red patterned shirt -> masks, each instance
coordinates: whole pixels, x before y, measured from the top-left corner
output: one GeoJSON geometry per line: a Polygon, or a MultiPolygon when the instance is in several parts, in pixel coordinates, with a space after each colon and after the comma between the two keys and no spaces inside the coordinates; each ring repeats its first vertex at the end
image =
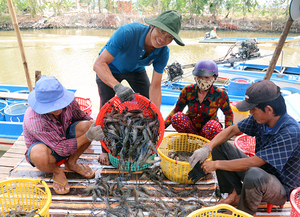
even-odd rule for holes
{"type": "Polygon", "coordinates": [[[215,120],[219,121],[217,114],[219,107],[223,112],[225,116],[225,128],[233,124],[233,113],[230,106],[229,98],[225,90],[223,90],[215,86],[211,88],[205,97],[202,103],[198,100],[198,88],[196,84],[192,84],[184,87],[181,92],[177,102],[174,109],[169,114],[165,121],[165,128],[171,124],[171,119],[174,114],[178,112],[182,112],[187,105],[188,109],[185,115],[189,116],[199,132],[203,126],[210,120],[215,120]]]}

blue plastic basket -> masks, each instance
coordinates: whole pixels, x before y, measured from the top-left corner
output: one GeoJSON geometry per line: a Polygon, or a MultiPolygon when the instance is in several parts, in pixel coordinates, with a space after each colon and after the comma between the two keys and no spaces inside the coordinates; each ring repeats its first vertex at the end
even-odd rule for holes
{"type": "Polygon", "coordinates": [[[228,87],[228,95],[241,96],[245,97],[244,96],[247,88],[253,83],[252,80],[244,77],[235,77],[230,79],[228,87]]]}
{"type": "Polygon", "coordinates": [[[25,113],[29,105],[28,103],[21,103],[17,104],[10,105],[6,108],[4,109],[5,119],[6,121],[13,122],[23,122],[25,113]]]}

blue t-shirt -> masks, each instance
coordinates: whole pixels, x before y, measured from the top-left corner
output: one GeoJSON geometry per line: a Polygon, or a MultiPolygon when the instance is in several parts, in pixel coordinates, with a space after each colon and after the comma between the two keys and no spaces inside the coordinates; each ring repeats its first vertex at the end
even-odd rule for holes
{"type": "Polygon", "coordinates": [[[267,172],[276,176],[282,183],[286,190],[288,198],[291,191],[299,186],[300,182],[300,126],[297,121],[287,114],[283,114],[279,119],[273,128],[267,132],[267,124],[258,124],[252,116],[239,122],[238,125],[239,130],[244,133],[256,137],[256,144],[255,151],[257,156],[268,163],[260,167],[267,172]]]}
{"type": "Polygon", "coordinates": [[[151,27],[138,23],[131,23],[123,25],[114,33],[106,44],[102,49],[99,54],[105,49],[114,57],[114,60],[108,65],[112,73],[121,74],[126,74],[143,70],[147,66],[152,64],[155,71],[162,74],[166,66],[169,58],[169,49],[167,46],[160,48],[155,49],[150,55],[144,58],[144,55],[146,52],[144,45],[146,36],[151,27]]]}

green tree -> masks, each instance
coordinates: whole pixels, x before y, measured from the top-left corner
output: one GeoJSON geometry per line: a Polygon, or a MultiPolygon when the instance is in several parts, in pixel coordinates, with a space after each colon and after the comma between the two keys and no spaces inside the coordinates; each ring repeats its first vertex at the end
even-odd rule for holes
{"type": "Polygon", "coordinates": [[[62,9],[64,8],[64,4],[65,0],[45,0],[45,1],[46,6],[50,9],[52,8],[54,13],[56,14],[54,15],[59,15],[61,10],[62,9]]]}
{"type": "Polygon", "coordinates": [[[208,0],[189,0],[188,5],[189,3],[189,8],[188,8],[190,12],[191,15],[195,14],[199,15],[202,14],[205,9],[205,5],[206,7],[208,3],[208,0]]]}
{"type": "Polygon", "coordinates": [[[209,3],[209,11],[212,15],[213,19],[216,19],[216,17],[219,13],[219,11],[220,11],[222,7],[222,2],[224,1],[220,0],[211,0],[209,3]]]}
{"type": "Polygon", "coordinates": [[[7,2],[7,0],[0,0],[0,12],[4,14],[7,13],[9,13],[7,2]]]}
{"type": "Polygon", "coordinates": [[[234,12],[239,9],[238,8],[238,6],[237,8],[239,1],[240,0],[228,0],[226,1],[225,1],[224,5],[227,12],[226,11],[226,16],[224,17],[228,18],[230,13],[233,15],[231,16],[234,16],[234,12]]]}
{"type": "Polygon", "coordinates": [[[170,10],[172,7],[171,2],[173,1],[171,0],[161,0],[161,4],[162,12],[165,11],[170,10]]]}
{"type": "MultiPolygon", "coordinates": [[[[156,8],[156,7],[158,4],[159,3],[155,0],[137,0],[133,5],[134,9],[138,11],[145,12],[149,12],[147,11],[153,12],[156,8]]],[[[159,1],[162,2],[162,0],[159,1]]]]}

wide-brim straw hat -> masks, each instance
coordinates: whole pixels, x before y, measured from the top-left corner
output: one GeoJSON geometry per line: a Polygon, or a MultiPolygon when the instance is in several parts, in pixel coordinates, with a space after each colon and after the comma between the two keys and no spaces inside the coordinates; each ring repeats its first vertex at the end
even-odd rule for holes
{"type": "Polygon", "coordinates": [[[144,21],[148,24],[159,28],[173,36],[176,43],[181,46],[185,46],[185,45],[181,39],[178,34],[181,28],[181,23],[182,17],[180,13],[174,10],[170,10],[162,13],[155,19],[145,18],[144,21]]]}

